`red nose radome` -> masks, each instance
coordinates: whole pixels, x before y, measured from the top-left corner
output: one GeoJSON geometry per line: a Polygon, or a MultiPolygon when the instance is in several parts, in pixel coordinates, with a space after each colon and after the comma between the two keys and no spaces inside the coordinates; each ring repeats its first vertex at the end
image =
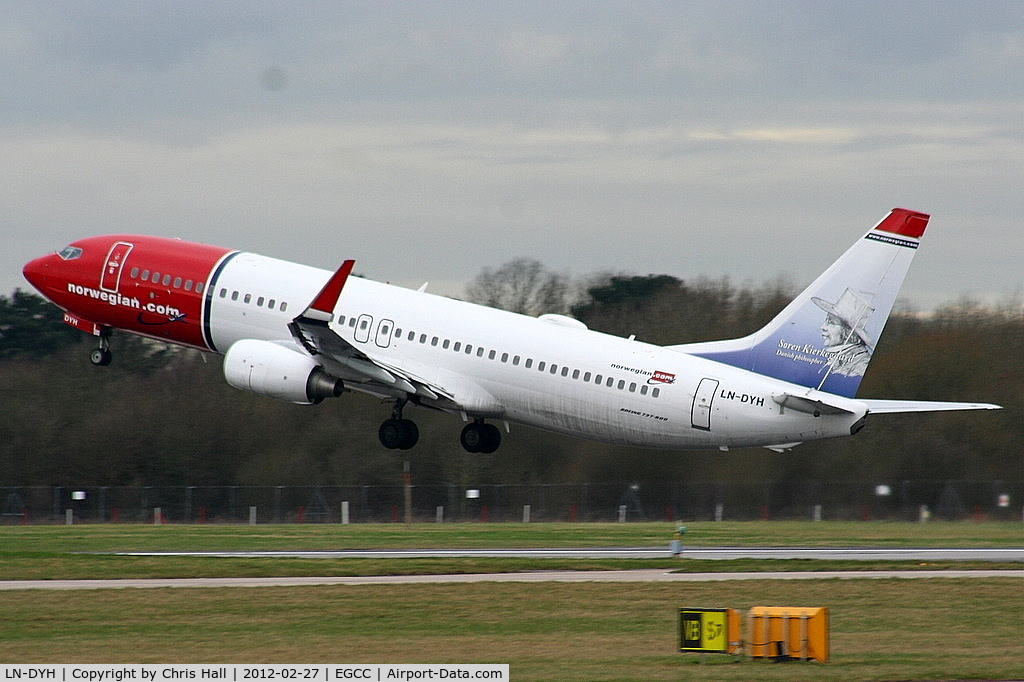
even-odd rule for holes
{"type": "Polygon", "coordinates": [[[34,259],[23,266],[23,275],[28,282],[39,291],[44,291],[45,287],[46,276],[52,255],[46,256],[34,259]]]}

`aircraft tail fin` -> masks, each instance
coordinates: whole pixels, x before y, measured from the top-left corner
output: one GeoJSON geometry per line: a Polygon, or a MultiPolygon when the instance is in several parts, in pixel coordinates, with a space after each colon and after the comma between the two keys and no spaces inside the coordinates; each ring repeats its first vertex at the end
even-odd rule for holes
{"type": "Polygon", "coordinates": [[[896,207],[859,240],[761,330],[741,339],[670,346],[674,349],[808,387],[847,397],[854,397],[929,219],[927,214],[896,207]]]}

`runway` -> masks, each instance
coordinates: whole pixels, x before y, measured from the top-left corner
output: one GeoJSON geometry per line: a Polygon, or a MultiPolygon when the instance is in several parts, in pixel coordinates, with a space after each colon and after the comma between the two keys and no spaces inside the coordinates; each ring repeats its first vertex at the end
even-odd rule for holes
{"type": "Polygon", "coordinates": [[[616,571],[535,571],[520,573],[393,576],[311,577],[139,579],[83,580],[46,580],[0,581],[0,591],[21,590],[79,590],[118,589],[268,587],[399,585],[414,584],[455,584],[496,582],[533,583],[551,582],[564,583],[595,582],[692,582],[774,580],[875,579],[920,579],[1003,578],[1024,578],[1024,570],[972,570],[844,571],[684,573],[655,569],[616,571]]]}
{"type": "MultiPolygon", "coordinates": [[[[686,559],[720,560],[733,559],[801,559],[865,561],[963,561],[1024,562],[1024,548],[879,548],[683,547],[679,569],[654,569],[591,571],[533,571],[516,573],[331,577],[190,578],[170,579],[55,580],[0,581],[0,591],[36,589],[51,590],[259,587],[278,587],[344,585],[352,586],[375,585],[502,582],[530,583],[547,582],[697,582],[751,580],[985,578],[1024,578],[1024,569],[976,570],[890,570],[770,572],[686,572],[686,559]]],[[[244,552],[118,552],[118,556],[342,559],[503,558],[640,559],[667,558],[672,555],[666,547],[500,549],[466,549],[350,550],[244,552]]]]}
{"type": "MultiPolygon", "coordinates": [[[[355,559],[489,558],[596,559],[659,559],[671,557],[669,546],[656,547],[545,548],[523,549],[413,549],[223,552],[141,552],[117,553],[122,556],[154,556],[238,558],[242,557],[265,558],[355,559]]],[[[769,560],[802,559],[860,561],[965,561],[1024,562],[1024,548],[874,548],[858,547],[836,548],[752,547],[684,547],[681,558],[705,560],[756,559],[769,560]]]]}

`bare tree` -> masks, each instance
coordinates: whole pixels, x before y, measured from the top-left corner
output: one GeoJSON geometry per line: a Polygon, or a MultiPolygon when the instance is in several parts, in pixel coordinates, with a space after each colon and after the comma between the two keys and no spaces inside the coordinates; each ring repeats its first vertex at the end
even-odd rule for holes
{"type": "Polygon", "coordinates": [[[485,268],[467,285],[467,297],[472,302],[527,315],[538,315],[546,313],[566,313],[570,306],[570,282],[568,277],[562,274],[547,271],[540,261],[528,258],[518,258],[507,262],[495,269],[485,268]]]}

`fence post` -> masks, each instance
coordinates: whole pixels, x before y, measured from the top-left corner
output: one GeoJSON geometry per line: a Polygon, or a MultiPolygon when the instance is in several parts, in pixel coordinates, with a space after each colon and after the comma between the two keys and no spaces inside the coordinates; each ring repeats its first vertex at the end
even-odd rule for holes
{"type": "Polygon", "coordinates": [[[257,519],[257,506],[249,506],[249,525],[256,525],[257,519]]]}
{"type": "Polygon", "coordinates": [[[347,525],[350,523],[349,510],[349,501],[341,501],[341,522],[343,525],[347,525]]]}

